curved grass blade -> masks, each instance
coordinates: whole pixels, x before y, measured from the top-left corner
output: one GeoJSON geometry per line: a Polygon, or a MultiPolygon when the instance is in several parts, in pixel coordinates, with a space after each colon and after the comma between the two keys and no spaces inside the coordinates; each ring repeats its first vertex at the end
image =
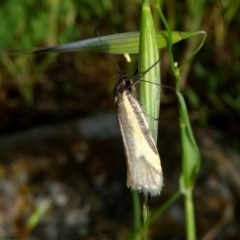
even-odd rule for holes
{"type": "MultiPolygon", "coordinates": [[[[192,240],[196,239],[195,221],[194,210],[192,192],[194,185],[196,176],[200,166],[200,154],[192,132],[187,109],[185,101],[181,94],[177,93],[178,101],[179,105],[180,123],[181,136],[182,154],[182,171],[180,179],[180,190],[184,195],[185,204],[186,226],[186,231],[187,239],[192,240]]],[[[172,46],[173,42],[171,36],[171,31],[163,14],[160,6],[158,1],[154,0],[155,5],[163,21],[165,26],[168,31],[169,39],[168,49],[170,57],[170,62],[172,70],[175,76],[176,82],[176,88],[179,92],[180,88],[180,68],[175,68],[174,61],[172,51],[172,46]]],[[[195,54],[200,48],[199,48],[193,53],[195,54]]],[[[204,32],[202,32],[204,35],[205,38],[204,32]]]]}

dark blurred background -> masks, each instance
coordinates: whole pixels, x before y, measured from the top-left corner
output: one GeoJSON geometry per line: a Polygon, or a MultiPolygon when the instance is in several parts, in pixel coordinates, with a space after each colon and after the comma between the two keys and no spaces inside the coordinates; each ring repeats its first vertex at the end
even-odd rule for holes
{"type": "MultiPolygon", "coordinates": [[[[112,34],[139,30],[141,7],[140,1],[80,0],[31,0],[19,1],[0,1],[0,49],[2,49],[0,56],[0,151],[0,239],[123,239],[132,231],[134,224],[131,191],[125,187],[126,175],[125,159],[115,108],[112,97],[112,90],[116,81],[113,77],[118,73],[116,68],[106,53],[91,53],[83,52],[35,55],[27,54],[10,55],[5,50],[19,50],[51,46],[96,37],[98,29],[102,36],[112,34]]],[[[172,30],[185,31],[206,31],[208,35],[206,41],[191,63],[182,69],[182,90],[188,105],[189,113],[195,135],[201,152],[202,162],[194,193],[196,225],[198,239],[240,239],[240,190],[239,119],[240,99],[239,64],[240,46],[239,41],[240,1],[225,0],[199,1],[181,1],[169,0],[163,2],[162,8],[172,30]]],[[[177,191],[179,177],[181,170],[181,159],[177,102],[174,92],[163,88],[161,106],[161,117],[159,123],[159,149],[164,173],[165,183],[161,196],[153,198],[152,211],[156,209],[177,191]]],[[[154,223],[150,230],[150,239],[185,239],[183,198],[179,200],[154,223]]],[[[199,45],[200,40],[197,36],[174,45],[175,60],[180,63],[184,62],[199,45]]],[[[161,52],[161,67],[162,83],[174,87],[174,81],[169,68],[169,58],[167,52],[164,48],[161,52]]],[[[137,69],[137,56],[132,56],[132,63],[127,63],[122,55],[113,55],[121,70],[131,75],[137,69]]],[[[163,29],[157,13],[153,6],[153,16],[157,30],[163,29]]]]}

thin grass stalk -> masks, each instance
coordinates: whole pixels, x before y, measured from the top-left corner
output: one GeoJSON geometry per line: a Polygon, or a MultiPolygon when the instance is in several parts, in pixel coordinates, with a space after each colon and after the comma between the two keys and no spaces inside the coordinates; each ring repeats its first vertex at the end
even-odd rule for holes
{"type": "MultiPolygon", "coordinates": [[[[196,238],[194,207],[192,193],[195,180],[200,164],[200,157],[198,148],[193,135],[190,123],[187,109],[185,101],[182,95],[177,91],[177,95],[179,104],[179,108],[180,120],[179,118],[181,134],[182,156],[182,173],[180,179],[180,191],[184,194],[185,202],[185,210],[186,234],[188,240],[195,240],[196,238]]],[[[171,53],[172,45],[172,38],[171,31],[163,14],[160,6],[158,1],[154,0],[155,4],[160,16],[163,21],[166,28],[168,32],[169,39],[168,48],[170,56],[170,62],[172,70],[176,80],[176,90],[180,91],[180,79],[179,68],[175,67],[172,52],[171,53]]]]}
{"type": "MultiPolygon", "coordinates": [[[[139,193],[137,191],[133,191],[132,194],[133,199],[134,213],[134,221],[135,229],[137,229],[141,228],[141,219],[140,208],[141,210],[140,205],[140,200],[139,193]]],[[[139,233],[136,233],[134,236],[134,240],[141,240],[141,237],[139,233]]]]}

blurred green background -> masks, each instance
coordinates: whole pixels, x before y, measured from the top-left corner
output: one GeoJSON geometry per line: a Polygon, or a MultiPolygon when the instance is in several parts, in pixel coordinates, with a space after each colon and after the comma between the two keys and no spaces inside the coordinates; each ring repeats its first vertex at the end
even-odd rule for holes
{"type": "MultiPolygon", "coordinates": [[[[239,20],[237,13],[239,2],[223,1],[186,1],[179,3],[172,1],[161,2],[170,27],[174,30],[185,31],[192,31],[205,30],[208,36],[203,48],[189,65],[182,70],[182,88],[186,95],[192,108],[196,113],[195,117],[203,124],[208,124],[209,120],[218,118],[220,113],[221,117],[214,124],[227,124],[226,128],[233,124],[237,127],[239,116],[240,99],[238,95],[239,89],[239,82],[237,78],[239,71],[239,49],[237,28],[239,20]]],[[[79,40],[95,37],[98,29],[101,35],[105,35],[130,31],[138,31],[139,25],[140,1],[124,1],[116,3],[109,0],[93,1],[43,1],[39,3],[29,0],[22,3],[12,0],[1,3],[0,16],[2,23],[0,34],[1,41],[0,46],[1,50],[18,50],[57,45],[79,40]]],[[[114,75],[114,67],[109,63],[112,71],[102,77],[98,70],[90,80],[77,79],[58,72],[63,68],[67,71],[90,76],[92,66],[101,66],[103,59],[107,59],[106,54],[97,56],[96,61],[92,61],[92,55],[87,53],[79,53],[65,54],[64,56],[48,55],[37,57],[30,54],[20,54],[15,56],[2,52],[0,59],[1,73],[0,78],[1,84],[0,103],[5,109],[11,103],[16,107],[21,105],[34,107],[38,103],[47,101],[41,88],[51,88],[52,92],[60,84],[56,90],[77,100],[74,81],[87,85],[96,79],[95,87],[100,88],[103,95],[107,88],[110,95],[113,84],[109,82],[109,76],[114,75]],[[62,75],[61,81],[55,77],[49,77],[48,74],[62,75]],[[100,84],[98,78],[104,78],[100,84]]],[[[193,51],[199,45],[199,39],[192,38],[175,46],[175,58],[181,64],[193,51]]],[[[171,85],[171,80],[166,53],[163,51],[162,75],[164,83],[171,85]]],[[[153,15],[155,16],[156,28],[161,30],[161,24],[153,7],[153,15]]],[[[136,63],[128,67],[129,74],[136,69],[136,63]]],[[[0,124],[2,130],[8,126],[0,124]]],[[[107,71],[108,68],[100,71],[107,71]]],[[[57,99],[47,99],[55,101],[57,99]]]]}
{"type": "MultiPolygon", "coordinates": [[[[90,0],[45,0],[39,1],[29,0],[21,1],[9,0],[0,2],[0,50],[0,127],[2,143],[9,136],[32,129],[38,126],[61,124],[71,120],[81,118],[97,112],[110,112],[115,109],[112,98],[112,90],[116,80],[112,77],[118,73],[108,54],[103,54],[82,52],[34,55],[21,53],[20,51],[61,44],[96,37],[98,29],[102,36],[119,33],[139,30],[141,2],[137,0],[130,1],[90,0]],[[10,50],[20,50],[19,54],[11,54],[10,50]]],[[[182,83],[182,90],[187,100],[191,119],[201,146],[201,139],[204,143],[202,147],[206,150],[203,154],[203,160],[209,157],[212,161],[209,168],[214,169],[214,177],[209,180],[211,184],[217,179],[221,182],[228,179],[228,174],[237,176],[239,172],[240,101],[239,60],[240,53],[239,32],[240,17],[239,13],[240,1],[223,0],[215,1],[192,0],[184,1],[169,0],[162,2],[163,11],[172,30],[185,31],[194,31],[205,30],[208,35],[203,47],[189,64],[181,71],[182,83]],[[237,157],[237,161],[228,159],[224,154],[237,157]],[[226,152],[222,152],[222,146],[227,147],[226,152]],[[223,173],[228,168],[233,170],[223,173]]],[[[30,237],[33,232],[26,227],[26,222],[31,213],[32,207],[16,212],[11,223],[19,231],[0,231],[0,237],[9,237],[23,239],[30,237]]],[[[18,148],[2,144],[0,176],[2,182],[11,177],[13,172],[10,163],[14,163],[20,159],[10,156],[8,150],[13,154],[18,148]]],[[[190,56],[201,40],[195,37],[174,45],[174,52],[175,58],[180,64],[190,56]]],[[[176,97],[174,92],[163,89],[161,116],[172,119],[177,118],[176,97]]],[[[163,85],[174,86],[170,71],[167,50],[161,50],[163,85]]],[[[126,63],[124,57],[113,55],[122,70],[130,75],[137,69],[137,56],[132,56],[132,63],[126,63]]],[[[224,232],[221,239],[237,239],[240,235],[235,228],[239,222],[232,220],[236,217],[233,212],[230,220],[234,222],[229,231],[224,232]]],[[[229,182],[229,189],[232,201],[239,200],[240,191],[236,176],[233,186],[229,182]]],[[[202,228],[200,236],[207,232],[211,233],[211,229],[220,217],[216,217],[216,221],[205,225],[198,223],[202,228]]],[[[162,25],[153,6],[153,13],[156,29],[161,30],[162,25]]],[[[31,159],[36,157],[33,150],[22,150],[26,147],[20,146],[22,157],[31,151],[31,159]]],[[[32,196],[31,184],[26,180],[25,185],[28,191],[27,197],[32,196]]],[[[81,154],[86,153],[90,157],[89,151],[81,145],[79,150],[81,154]]],[[[207,170],[200,174],[200,183],[207,175],[207,170]]],[[[175,228],[180,240],[184,238],[178,227],[175,228]]],[[[94,239],[80,236],[75,238],[68,235],[69,239],[94,239]]],[[[240,206],[230,204],[233,210],[239,212],[240,206]]],[[[92,176],[97,172],[98,164],[91,172],[92,176]]],[[[175,129],[176,123],[169,124],[169,129],[175,129]]],[[[48,147],[52,144],[58,149],[55,144],[47,141],[48,147]]],[[[35,176],[35,170],[31,170],[31,176],[35,176]]],[[[19,166],[22,173],[27,170],[19,166]]],[[[92,144],[96,145],[101,149],[101,144],[92,144]]],[[[43,150],[38,150],[40,155],[43,150]]],[[[5,223],[1,222],[4,229],[5,223]]],[[[53,159],[53,165],[57,163],[53,159]]]]}

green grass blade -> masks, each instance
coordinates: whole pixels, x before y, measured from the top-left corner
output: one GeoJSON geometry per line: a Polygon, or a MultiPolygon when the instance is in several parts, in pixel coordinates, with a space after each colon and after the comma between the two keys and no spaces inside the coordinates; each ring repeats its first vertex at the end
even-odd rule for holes
{"type": "MultiPolygon", "coordinates": [[[[100,37],[103,43],[111,54],[121,54],[128,53],[133,54],[139,52],[139,32],[129,32],[127,33],[123,33],[105,36],[100,37]]],[[[11,54],[27,53],[31,53],[35,51],[44,52],[51,52],[55,53],[64,52],[85,51],[106,52],[105,48],[102,45],[98,38],[93,38],[70,43],[56,46],[36,49],[32,49],[9,51],[2,51],[2,52],[11,54]]],[[[198,32],[183,32],[174,31],[172,34],[172,40],[174,44],[180,41],[199,34],[198,32]]],[[[157,44],[159,49],[163,48],[167,46],[168,38],[168,33],[165,31],[157,31],[156,34],[157,44]]]]}
{"type": "Polygon", "coordinates": [[[29,218],[26,224],[27,229],[30,230],[31,230],[38,225],[41,220],[46,212],[50,208],[52,201],[48,199],[44,199],[46,200],[43,200],[29,218]]]}
{"type": "Polygon", "coordinates": [[[179,104],[180,122],[181,139],[182,149],[182,172],[179,183],[180,183],[180,189],[184,196],[185,205],[186,225],[187,240],[192,240],[196,239],[195,220],[194,208],[192,196],[192,192],[195,181],[200,165],[200,154],[192,132],[192,130],[189,119],[186,104],[184,99],[182,95],[178,93],[177,95],[179,104]]]}
{"type": "MultiPolygon", "coordinates": [[[[142,77],[144,74],[144,80],[155,83],[160,84],[160,69],[159,64],[156,64],[159,60],[158,48],[155,30],[154,24],[150,8],[150,2],[147,0],[143,0],[142,3],[139,43],[139,65],[138,69],[139,77],[142,77]],[[155,63],[156,65],[152,67],[155,63]]],[[[156,143],[157,142],[158,128],[158,121],[153,120],[159,117],[160,99],[160,87],[153,84],[144,82],[140,82],[139,89],[139,96],[140,102],[146,112],[147,116],[152,116],[146,118],[151,132],[156,143]]],[[[149,223],[150,217],[150,211],[147,202],[146,203],[147,196],[144,196],[143,207],[143,219],[144,233],[143,239],[147,240],[148,236],[149,223]]]]}
{"type": "Polygon", "coordinates": [[[183,97],[180,93],[177,93],[179,105],[180,121],[181,138],[182,144],[182,161],[183,159],[182,166],[183,171],[180,182],[181,190],[184,192],[193,187],[194,185],[196,176],[200,166],[200,155],[195,139],[193,135],[192,130],[189,119],[186,105],[185,101],[183,97]]]}
{"type": "MultiPolygon", "coordinates": [[[[139,76],[146,72],[144,76],[144,80],[148,81],[153,83],[160,84],[160,68],[159,64],[151,68],[159,59],[158,47],[156,37],[155,30],[150,8],[148,0],[143,3],[142,10],[141,20],[140,35],[139,58],[139,76]]],[[[147,115],[152,117],[146,117],[151,131],[155,141],[157,143],[158,121],[154,120],[159,118],[160,98],[160,87],[151,83],[141,82],[139,89],[139,95],[140,101],[147,115]]]]}

